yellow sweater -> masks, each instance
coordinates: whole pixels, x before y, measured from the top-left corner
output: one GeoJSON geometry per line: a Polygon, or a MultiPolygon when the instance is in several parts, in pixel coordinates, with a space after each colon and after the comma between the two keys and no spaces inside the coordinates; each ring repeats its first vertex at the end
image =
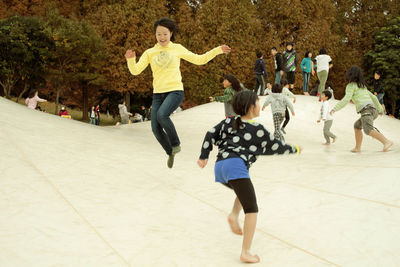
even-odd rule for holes
{"type": "Polygon", "coordinates": [[[204,65],[216,56],[223,53],[221,47],[217,47],[202,55],[198,55],[191,52],[181,45],[170,42],[167,46],[164,47],[157,43],[154,47],[146,50],[136,64],[136,58],[129,58],[127,61],[130,72],[134,75],[139,75],[150,63],[153,75],[153,86],[154,90],[153,93],[163,93],[172,91],[183,90],[182,79],[180,69],[180,58],[197,65],[204,65]]]}

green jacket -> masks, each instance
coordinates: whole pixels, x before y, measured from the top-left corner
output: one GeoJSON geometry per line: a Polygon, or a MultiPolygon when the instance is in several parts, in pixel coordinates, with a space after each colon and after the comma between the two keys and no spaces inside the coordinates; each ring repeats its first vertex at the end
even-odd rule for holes
{"type": "Polygon", "coordinates": [[[376,96],[371,93],[367,88],[359,88],[357,84],[357,83],[352,82],[354,83],[350,83],[346,86],[345,95],[342,100],[335,105],[334,110],[338,111],[343,108],[352,100],[355,104],[357,113],[361,111],[366,105],[370,104],[374,106],[375,106],[379,113],[383,113],[383,108],[380,104],[376,96]]]}
{"type": "Polygon", "coordinates": [[[214,97],[214,101],[218,102],[222,102],[224,103],[225,111],[225,116],[229,117],[233,116],[237,116],[236,115],[233,110],[231,102],[236,92],[235,91],[231,86],[228,86],[224,91],[224,95],[222,96],[218,96],[214,97]]]}

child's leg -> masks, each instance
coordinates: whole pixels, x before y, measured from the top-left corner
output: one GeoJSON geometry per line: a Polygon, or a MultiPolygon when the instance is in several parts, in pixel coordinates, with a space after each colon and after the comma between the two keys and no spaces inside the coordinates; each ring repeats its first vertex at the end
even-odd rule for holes
{"type": "Polygon", "coordinates": [[[245,214],[244,229],[243,233],[244,237],[243,236],[242,250],[240,258],[243,262],[255,263],[260,261],[259,255],[251,255],[250,250],[255,231],[257,219],[258,208],[254,188],[250,179],[248,178],[244,178],[242,179],[230,180],[229,183],[231,185],[244,209],[245,214]]]}
{"type": "Polygon", "coordinates": [[[239,224],[239,214],[242,209],[242,206],[238,198],[239,197],[236,197],[234,203],[232,210],[232,211],[228,216],[228,222],[230,226],[232,232],[236,234],[241,235],[243,234],[242,230],[239,224]]]}
{"type": "Polygon", "coordinates": [[[285,120],[282,127],[284,129],[287,125],[290,119],[289,111],[288,108],[286,108],[285,113],[285,120]]]}
{"type": "Polygon", "coordinates": [[[323,129],[325,140],[326,138],[326,144],[330,144],[330,138],[334,139],[333,140],[333,142],[336,138],[336,136],[332,133],[330,131],[331,125],[332,127],[333,120],[328,120],[324,122],[324,131],[323,129]]]}
{"type": "Polygon", "coordinates": [[[362,152],[361,151],[361,146],[363,137],[362,130],[360,129],[354,128],[355,135],[355,139],[356,143],[355,148],[352,149],[351,152],[356,153],[362,152]]]}
{"type": "Polygon", "coordinates": [[[393,144],[393,142],[389,141],[384,135],[376,130],[371,130],[369,134],[372,137],[376,139],[381,142],[384,146],[383,151],[384,152],[388,151],[389,149],[393,144]]]}
{"type": "Polygon", "coordinates": [[[282,115],[279,113],[274,113],[273,116],[274,125],[275,129],[274,134],[275,139],[279,139],[280,140],[282,135],[280,130],[280,126],[282,122],[282,115]]]}
{"type": "Polygon", "coordinates": [[[361,111],[361,116],[360,120],[362,124],[362,127],[365,133],[370,136],[376,139],[382,143],[384,147],[383,148],[383,152],[385,152],[394,144],[386,138],[383,134],[376,130],[377,129],[373,126],[373,122],[378,116],[378,111],[373,107],[367,107],[361,111]]]}

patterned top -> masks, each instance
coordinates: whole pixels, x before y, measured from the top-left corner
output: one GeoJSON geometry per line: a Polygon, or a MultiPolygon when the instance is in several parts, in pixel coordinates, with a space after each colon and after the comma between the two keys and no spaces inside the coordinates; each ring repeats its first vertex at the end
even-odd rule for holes
{"type": "Polygon", "coordinates": [[[233,130],[234,118],[227,118],[208,131],[204,139],[201,151],[200,159],[208,159],[210,153],[215,145],[219,147],[217,158],[217,161],[223,160],[229,158],[242,158],[248,169],[256,161],[259,155],[271,155],[280,154],[299,153],[299,148],[296,146],[285,145],[271,134],[259,123],[252,121],[246,122],[244,121],[242,126],[237,131],[233,130]]]}
{"type": "Polygon", "coordinates": [[[297,54],[295,50],[293,48],[290,52],[289,50],[284,51],[283,56],[285,57],[286,61],[286,67],[285,65],[286,71],[291,72],[296,70],[297,60],[297,54]]]}

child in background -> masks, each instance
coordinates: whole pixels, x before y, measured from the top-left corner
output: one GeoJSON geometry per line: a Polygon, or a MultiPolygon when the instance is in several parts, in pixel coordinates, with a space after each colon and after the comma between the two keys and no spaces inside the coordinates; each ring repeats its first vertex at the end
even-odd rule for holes
{"type": "Polygon", "coordinates": [[[357,66],[353,66],[346,72],[346,78],[349,83],[346,87],[345,95],[341,101],[337,103],[330,113],[332,114],[346,106],[351,100],[355,105],[357,113],[361,113],[361,118],[354,123],[354,128],[356,145],[350,152],[357,153],[361,152],[361,146],[363,137],[362,130],[368,135],[380,141],[383,145],[383,152],[387,152],[394,143],[389,140],[373,126],[373,122],[377,117],[379,112],[382,116],[383,109],[378,100],[367,88],[367,86],[363,77],[361,69],[357,66]]]}
{"type": "MultiPolygon", "coordinates": [[[[294,94],[289,90],[289,87],[288,80],[284,79],[281,80],[281,85],[283,86],[282,90],[282,94],[287,97],[289,98],[293,98],[293,103],[296,103],[296,98],[294,94]]],[[[286,134],[285,128],[290,120],[289,110],[286,107],[285,114],[285,120],[281,129],[281,132],[285,134],[286,134]]]]}
{"type": "Polygon", "coordinates": [[[285,109],[286,111],[288,106],[291,111],[293,116],[295,115],[294,111],[293,106],[286,96],[282,93],[282,85],[278,84],[274,84],[272,87],[272,91],[270,95],[267,97],[262,109],[263,111],[270,103],[272,111],[275,130],[274,134],[275,138],[283,142],[284,142],[284,139],[280,126],[283,120],[285,112],[285,109]]]}
{"type": "Polygon", "coordinates": [[[299,146],[294,146],[286,145],[278,140],[271,138],[270,133],[261,125],[251,120],[259,116],[260,108],[258,96],[255,92],[246,90],[238,93],[234,96],[232,103],[234,112],[239,115],[235,118],[227,118],[208,131],[204,139],[198,164],[202,169],[207,165],[209,155],[214,145],[219,147],[217,159],[215,166],[215,181],[220,183],[234,190],[236,197],[232,211],[228,217],[229,224],[233,233],[243,236],[242,250],[240,260],[249,263],[255,263],[260,261],[259,256],[251,254],[250,250],[256,226],[258,209],[254,188],[249,175],[249,168],[257,159],[261,155],[285,154],[290,153],[300,153],[301,149],[299,146]],[[245,214],[244,226],[243,233],[239,223],[238,218],[242,207],[245,214]]]}
{"type": "Polygon", "coordinates": [[[305,54],[305,56],[302,61],[300,65],[301,67],[303,78],[303,94],[306,95],[310,95],[308,91],[309,91],[309,83],[311,72],[314,76],[314,64],[312,60],[312,53],[309,49],[305,54]]]}
{"type": "Polygon", "coordinates": [[[375,71],[374,76],[374,81],[373,85],[374,89],[374,94],[378,99],[379,102],[382,106],[385,112],[385,107],[384,105],[383,98],[385,94],[382,83],[381,76],[381,72],[377,71],[375,71]]]}
{"type": "Polygon", "coordinates": [[[95,125],[96,123],[96,119],[95,121],[96,115],[95,108],[93,105],[92,107],[89,114],[90,122],[88,123],[95,125]]]}
{"type": "Polygon", "coordinates": [[[319,123],[322,119],[324,121],[324,125],[323,132],[326,141],[327,142],[322,145],[330,145],[330,138],[332,138],[332,143],[334,143],[335,142],[337,138],[334,134],[330,132],[330,128],[332,127],[333,119],[332,115],[330,113],[331,109],[329,104],[329,100],[332,96],[331,92],[328,90],[324,90],[321,95],[321,98],[323,102],[322,104],[321,111],[320,119],[316,121],[319,123]]]}
{"type": "Polygon", "coordinates": [[[226,118],[236,116],[236,115],[233,110],[231,102],[235,93],[236,93],[242,90],[241,84],[240,83],[233,74],[228,74],[224,76],[223,85],[225,89],[224,91],[224,95],[223,96],[209,97],[211,103],[212,102],[222,102],[224,103],[225,113],[226,118]]]}
{"type": "Polygon", "coordinates": [[[28,98],[25,101],[26,104],[28,108],[35,110],[38,102],[47,102],[47,100],[39,98],[38,95],[38,90],[36,89],[32,89],[29,94],[28,98]]]}

